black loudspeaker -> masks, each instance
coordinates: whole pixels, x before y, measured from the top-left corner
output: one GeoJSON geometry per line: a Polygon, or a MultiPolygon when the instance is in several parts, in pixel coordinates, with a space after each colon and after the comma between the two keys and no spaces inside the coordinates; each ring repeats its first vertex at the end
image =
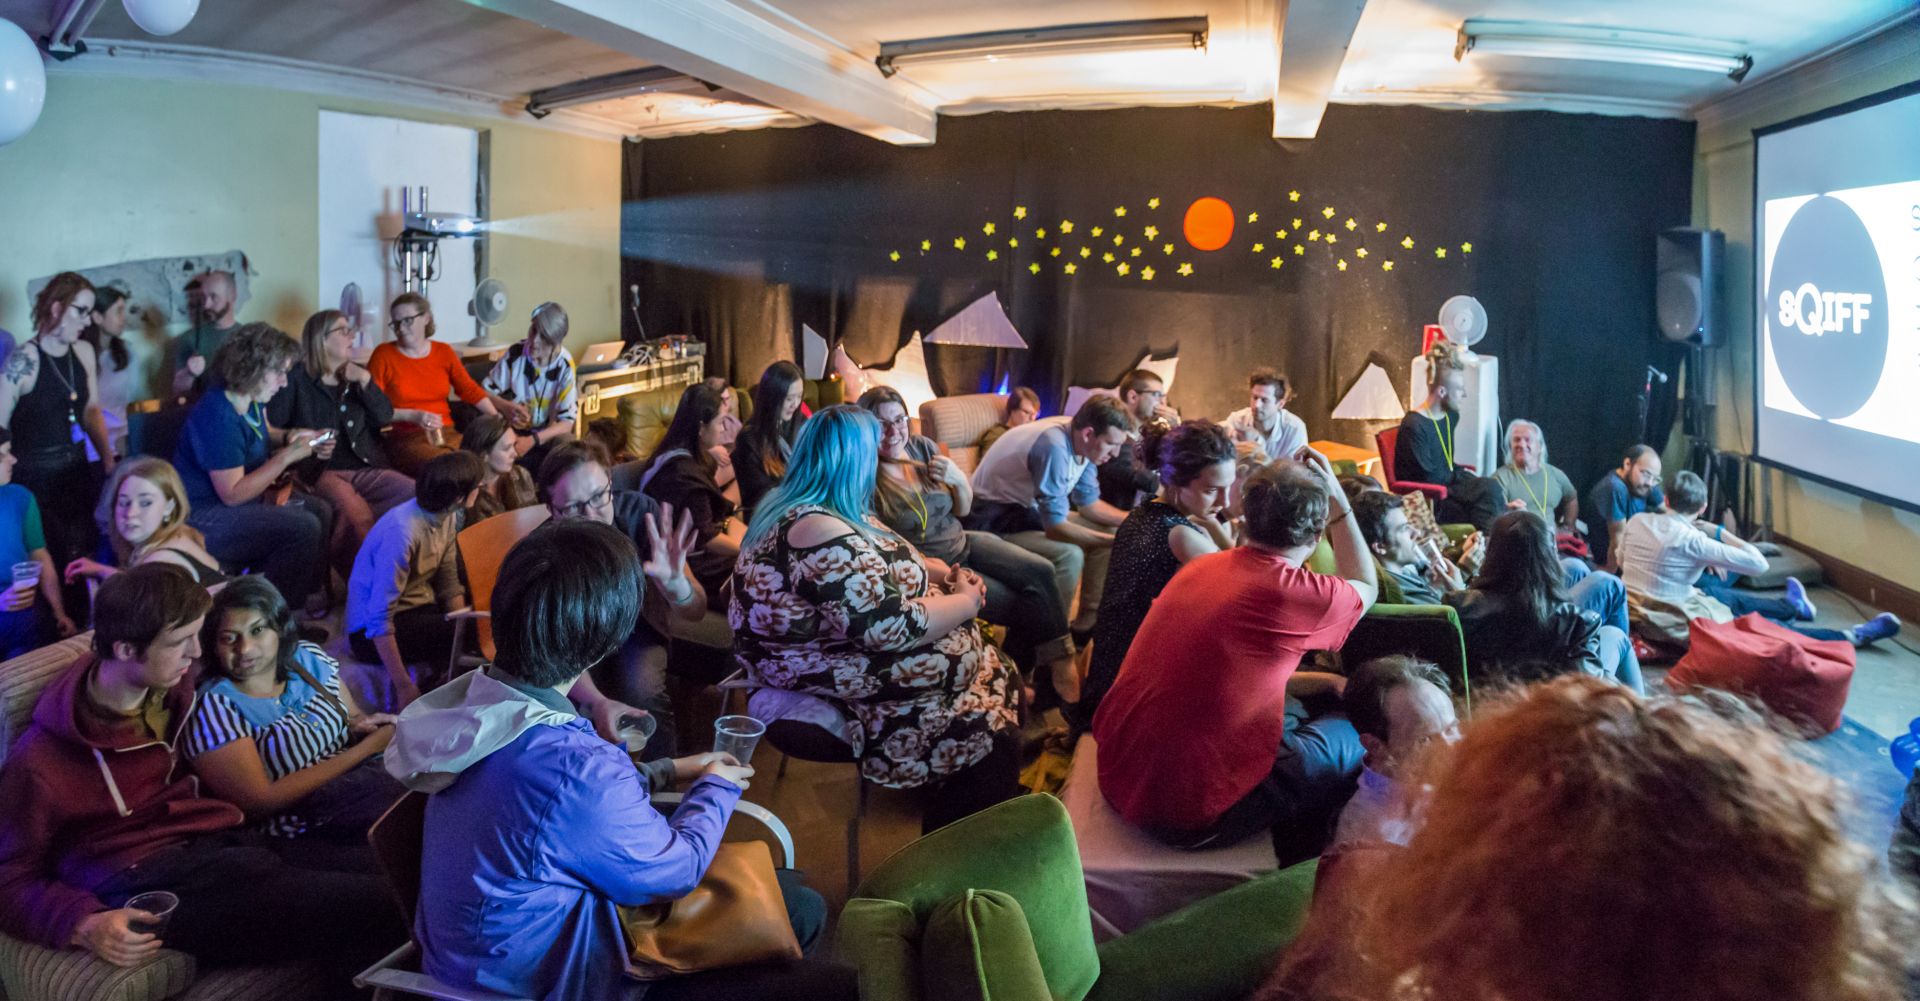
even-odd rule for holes
{"type": "Polygon", "coordinates": [[[1725,249],[1723,232],[1677,227],[1658,234],[1656,248],[1656,317],[1662,333],[1670,340],[1702,347],[1714,347],[1723,339],[1725,324],[1721,284],[1725,249]]]}

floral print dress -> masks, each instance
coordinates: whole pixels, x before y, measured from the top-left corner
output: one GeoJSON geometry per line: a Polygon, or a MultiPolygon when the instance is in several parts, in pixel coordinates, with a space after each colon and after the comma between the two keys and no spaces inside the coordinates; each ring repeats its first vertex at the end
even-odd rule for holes
{"type": "Polygon", "coordinates": [[[1017,724],[1009,698],[1010,670],[972,621],[943,636],[928,636],[927,573],[920,553],[871,517],[866,521],[873,540],[852,533],[813,547],[794,546],[786,537],[794,522],[812,513],[833,515],[818,506],[802,506],[786,514],[762,540],[739,556],[729,618],[735,634],[735,659],[756,683],[836,700],[848,707],[858,721],[854,749],[866,779],[893,788],[914,788],[948,777],[988,756],[993,733],[1017,724]]]}

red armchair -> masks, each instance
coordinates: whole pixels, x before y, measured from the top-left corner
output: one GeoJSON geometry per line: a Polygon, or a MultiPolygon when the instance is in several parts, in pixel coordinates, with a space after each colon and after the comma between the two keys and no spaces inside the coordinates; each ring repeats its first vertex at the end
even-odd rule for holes
{"type": "Polygon", "coordinates": [[[1376,432],[1376,445],[1383,469],[1383,479],[1389,491],[1398,494],[1421,492],[1435,500],[1444,499],[1448,496],[1448,489],[1445,485],[1398,479],[1396,475],[1395,454],[1399,430],[1397,426],[1376,432]]]}

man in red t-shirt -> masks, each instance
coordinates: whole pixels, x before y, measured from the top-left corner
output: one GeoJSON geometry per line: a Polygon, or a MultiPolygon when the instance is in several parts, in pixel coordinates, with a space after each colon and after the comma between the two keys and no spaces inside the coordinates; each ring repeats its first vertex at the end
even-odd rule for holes
{"type": "Polygon", "coordinates": [[[1248,544],[1193,560],[1176,575],[1153,604],[1092,724],[1100,748],[1099,783],[1104,796],[1120,815],[1165,843],[1191,848],[1224,846],[1271,828],[1282,862],[1317,854],[1332,818],[1352,790],[1365,753],[1352,726],[1336,708],[1345,680],[1332,674],[1295,671],[1307,650],[1338,648],[1377,595],[1374,565],[1326,458],[1305,448],[1297,461],[1279,461],[1252,475],[1243,491],[1248,544]],[[1303,567],[1324,532],[1335,554],[1338,576],[1319,575],[1303,567]],[[1307,706],[1331,702],[1331,711],[1316,715],[1307,706]]]}

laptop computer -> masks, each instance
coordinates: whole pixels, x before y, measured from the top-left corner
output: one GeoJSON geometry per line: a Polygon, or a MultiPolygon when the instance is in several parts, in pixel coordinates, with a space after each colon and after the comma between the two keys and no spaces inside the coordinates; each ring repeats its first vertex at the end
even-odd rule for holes
{"type": "Polygon", "coordinates": [[[621,355],[625,347],[624,341],[616,340],[592,344],[583,350],[577,361],[577,367],[582,369],[612,365],[621,355]]]}

